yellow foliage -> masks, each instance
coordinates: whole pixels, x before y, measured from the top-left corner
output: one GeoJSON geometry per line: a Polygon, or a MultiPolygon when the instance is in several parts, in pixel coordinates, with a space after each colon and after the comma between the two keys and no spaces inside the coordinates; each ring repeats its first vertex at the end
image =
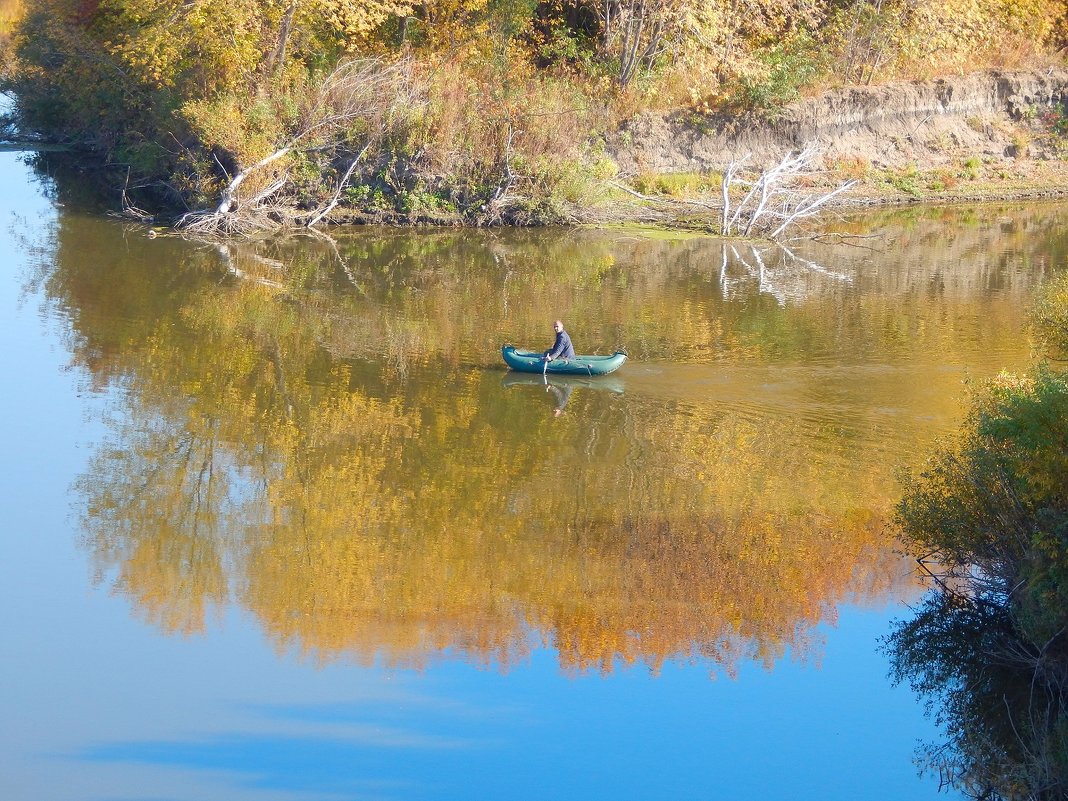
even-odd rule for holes
{"type": "MultiPolygon", "coordinates": [[[[899,579],[883,540],[889,489],[881,453],[851,452],[849,438],[830,430],[817,435],[799,414],[757,420],[693,393],[679,402],[637,393],[624,404],[590,402],[587,416],[532,416],[530,405],[503,398],[498,371],[466,368],[473,332],[536,324],[538,312],[524,300],[536,295],[558,303],[561,283],[585,285],[621,319],[657,319],[651,330],[708,350],[733,335],[698,305],[636,301],[672,276],[674,243],[637,242],[624,254],[606,238],[563,237],[555,252],[518,238],[494,245],[499,264],[481,243],[453,232],[426,237],[360,236],[341,240],[338,252],[353,266],[351,291],[331,289],[335,251],[232,248],[230,265],[248,277],[273,277],[275,288],[209,274],[174,298],[180,311],[131,309],[114,336],[93,307],[130,299],[131,281],[77,257],[64,264],[51,290],[73,293],[68,307],[80,309],[80,340],[96,374],[121,376],[126,389],[112,438],[80,486],[88,538],[101,575],[114,574],[141,614],[166,630],[191,633],[202,629],[206,610],[232,599],[256,615],[275,644],[319,658],[423,664],[449,649],[484,663],[515,664],[537,639],[554,645],[566,670],[612,670],[621,663],[643,663],[656,670],[668,659],[699,659],[729,673],[743,660],[771,661],[810,648],[810,631],[845,598],[876,596],[899,579]],[[642,282],[641,293],[609,291],[621,281],[642,282]]],[[[881,308],[862,310],[878,322],[881,308]]]]}
{"type": "MultiPolygon", "coordinates": [[[[236,155],[242,164],[249,165],[275,150],[280,140],[284,139],[284,123],[271,114],[251,115],[249,98],[231,94],[224,94],[215,99],[189,101],[181,107],[180,114],[202,141],[212,146],[219,145],[236,155]]],[[[257,175],[252,177],[261,181],[269,179],[270,175],[257,175]]],[[[287,162],[283,161],[276,164],[276,169],[283,169],[287,162]]]]}
{"type": "Polygon", "coordinates": [[[386,20],[392,17],[403,17],[413,13],[414,4],[403,0],[374,0],[370,2],[363,0],[310,0],[298,5],[295,24],[298,29],[316,30],[325,28],[326,34],[340,51],[352,53],[367,45],[369,36],[386,20]]]}
{"type": "Polygon", "coordinates": [[[26,0],[0,0],[0,40],[8,41],[18,25],[25,15],[26,8],[25,4],[26,0]]]}
{"type": "Polygon", "coordinates": [[[890,52],[895,62],[894,68],[901,74],[930,74],[947,69],[958,70],[973,69],[989,64],[1016,66],[1052,43],[1058,20],[1064,16],[1064,5],[1053,0],[923,0],[913,4],[892,4],[888,13],[897,16],[890,52]]]}

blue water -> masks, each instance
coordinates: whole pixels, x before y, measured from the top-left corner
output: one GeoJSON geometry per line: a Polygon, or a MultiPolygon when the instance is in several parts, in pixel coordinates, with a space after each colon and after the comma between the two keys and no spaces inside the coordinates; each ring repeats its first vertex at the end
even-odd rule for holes
{"type": "Polygon", "coordinates": [[[918,778],[911,759],[916,742],[936,735],[910,690],[890,687],[876,642],[903,608],[891,601],[876,608],[841,608],[836,626],[820,625],[818,658],[802,663],[783,658],[769,670],[745,662],[736,677],[710,676],[708,665],[669,663],[655,676],[642,667],[575,676],[562,673],[552,648],[537,648],[530,659],[503,673],[445,657],[422,671],[332,663],[322,666],[274,649],[250,615],[231,607],[199,637],[168,636],[138,620],[127,598],[93,582],[70,489],[104,435],[99,413],[118,389],[94,390],[80,369],[68,369],[65,320],[34,284],[34,237],[42,235],[58,214],[15,154],[0,154],[0,214],[5,223],[0,295],[0,353],[2,442],[0,495],[6,515],[0,535],[0,797],[5,801],[280,801],[284,799],[751,799],[923,799],[937,796],[936,782],[918,778]]]}

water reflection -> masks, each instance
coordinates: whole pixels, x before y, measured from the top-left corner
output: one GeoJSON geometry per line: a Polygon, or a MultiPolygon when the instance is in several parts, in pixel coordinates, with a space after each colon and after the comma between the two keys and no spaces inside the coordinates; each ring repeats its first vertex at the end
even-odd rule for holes
{"type": "Polygon", "coordinates": [[[424,797],[430,788],[402,768],[416,759],[429,775],[448,775],[452,763],[503,734],[503,724],[482,710],[451,708],[431,699],[398,693],[396,697],[329,705],[249,706],[238,711],[230,729],[223,727],[202,738],[151,740],[102,744],[84,751],[82,758],[99,765],[118,764],[182,770],[184,797],[212,798],[223,792],[227,798],[328,799],[345,798],[424,797]],[[418,710],[421,730],[412,729],[396,719],[386,702],[418,710]],[[477,734],[464,736],[449,732],[458,716],[473,721],[477,734]]]}
{"type": "Polygon", "coordinates": [[[780,243],[772,243],[763,245],[723,243],[719,281],[725,299],[744,298],[754,293],[769,295],[782,307],[789,301],[803,301],[812,295],[825,295],[835,282],[851,285],[855,277],[854,273],[831,270],[807,258],[801,257],[790,248],[780,243]]]}
{"type": "MultiPolygon", "coordinates": [[[[313,239],[204,248],[168,238],[148,239],[98,220],[70,215],[61,220],[47,292],[70,321],[70,352],[100,386],[119,387],[109,437],[78,486],[86,543],[101,581],[128,596],[138,615],[167,632],[202,632],[213,609],[236,603],[253,613],[280,650],[296,650],[315,659],[421,665],[447,654],[507,668],[539,646],[552,647],[566,670],[602,670],[637,661],[657,670],[667,659],[697,660],[729,673],[750,658],[768,665],[788,653],[809,654],[813,627],[846,600],[880,599],[907,586],[909,569],[890,551],[885,524],[893,487],[889,471],[956,414],[957,364],[1002,366],[1027,350],[1018,338],[1022,302],[1046,270],[1041,239],[1006,240],[989,254],[958,232],[939,240],[942,221],[919,220],[883,262],[866,250],[797,249],[799,261],[748,288],[731,277],[748,269],[731,246],[715,241],[591,233],[351,232],[324,243],[313,239]],[[546,320],[565,315],[590,353],[627,344],[634,358],[617,381],[515,388],[498,366],[500,341],[540,341],[546,320]]],[[[1064,214],[1048,207],[1032,213],[1039,220],[1064,214]]]]}
{"type": "Polygon", "coordinates": [[[624,380],[616,375],[591,377],[560,375],[546,376],[538,376],[508,371],[501,383],[502,386],[508,388],[518,387],[535,388],[545,395],[551,406],[553,416],[558,417],[562,414],[576,389],[580,389],[580,395],[588,391],[596,391],[623,394],[625,387],[624,380]]]}
{"type": "Polygon", "coordinates": [[[962,790],[969,798],[1050,801],[1064,798],[1068,788],[1068,666],[1061,643],[1039,646],[1020,635],[1017,622],[1007,609],[983,599],[952,593],[931,594],[912,618],[899,624],[889,641],[895,679],[913,685],[935,713],[945,730],[945,741],[924,747],[917,758],[923,769],[937,773],[943,786],[962,790]]]}
{"type": "MultiPolygon", "coordinates": [[[[888,643],[895,679],[906,680],[923,695],[945,730],[945,744],[930,748],[920,763],[939,772],[944,783],[962,789],[972,798],[1040,801],[1065,798],[1068,788],[1068,491],[1068,381],[1047,364],[1024,375],[1001,375],[977,393],[969,416],[953,447],[936,451],[921,474],[909,481],[899,511],[903,534],[931,577],[932,591],[911,619],[898,623],[888,643]]],[[[1048,321],[1046,333],[1060,351],[1068,342],[1068,328],[1048,321]]],[[[1052,292],[1063,307],[1065,282],[1052,292]]]]}

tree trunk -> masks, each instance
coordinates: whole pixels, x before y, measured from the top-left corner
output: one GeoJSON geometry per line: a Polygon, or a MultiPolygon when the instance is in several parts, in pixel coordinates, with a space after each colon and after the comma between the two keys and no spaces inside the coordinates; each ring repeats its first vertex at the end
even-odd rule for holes
{"type": "Polygon", "coordinates": [[[280,26],[277,43],[267,58],[268,73],[275,74],[284,64],[288,42],[292,30],[292,26],[298,0],[293,0],[283,16],[280,26]]]}

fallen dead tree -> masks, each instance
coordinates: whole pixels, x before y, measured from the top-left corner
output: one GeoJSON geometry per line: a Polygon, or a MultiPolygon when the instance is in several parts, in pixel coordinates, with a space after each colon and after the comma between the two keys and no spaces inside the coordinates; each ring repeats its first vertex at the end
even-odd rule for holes
{"type": "Polygon", "coordinates": [[[788,152],[779,163],[760,172],[755,179],[747,180],[741,176],[748,156],[727,165],[721,183],[722,211],[720,233],[725,236],[761,236],[777,240],[790,227],[813,216],[832,199],[854,187],[858,181],[848,181],[831,190],[816,193],[802,188],[803,182],[814,173],[813,166],[819,151],[812,144],[795,154],[788,152]],[[731,198],[734,187],[749,187],[740,201],[732,206],[731,198]]]}
{"type": "Polygon", "coordinates": [[[796,153],[790,151],[776,164],[761,170],[749,168],[749,155],[732,161],[724,168],[720,186],[719,203],[693,199],[669,199],[641,194],[617,182],[611,185],[641,200],[657,204],[696,207],[715,215],[717,221],[716,232],[723,236],[780,240],[790,228],[817,215],[829,202],[853,188],[859,182],[851,180],[832,188],[816,191],[806,186],[818,172],[814,167],[819,153],[813,144],[796,153]]]}
{"type": "Polygon", "coordinates": [[[360,59],[341,64],[321,83],[316,94],[286,139],[274,151],[231,176],[214,207],[188,212],[178,220],[176,227],[202,237],[239,235],[297,225],[315,226],[337,205],[348,182],[363,159],[387,136],[403,128],[426,103],[425,93],[414,79],[411,65],[407,60],[388,65],[373,59],[360,59]],[[330,199],[316,210],[299,216],[291,204],[281,201],[290,178],[285,166],[288,157],[297,153],[345,153],[350,153],[349,163],[330,199]],[[258,184],[259,190],[243,195],[245,182],[258,184]]]}

